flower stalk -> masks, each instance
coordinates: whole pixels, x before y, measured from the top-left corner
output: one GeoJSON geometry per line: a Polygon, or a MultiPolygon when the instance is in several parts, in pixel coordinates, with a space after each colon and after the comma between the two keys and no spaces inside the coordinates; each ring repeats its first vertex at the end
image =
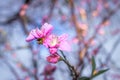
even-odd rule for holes
{"type": "Polygon", "coordinates": [[[74,65],[73,67],[66,58],[66,57],[62,51],[60,51],[62,55],[61,57],[61,61],[63,61],[67,66],[68,67],[73,78],[73,80],[77,80],[78,76],[78,74],[75,68],[74,69],[74,65]],[[62,56],[63,56],[63,57],[62,58],[62,56]]]}

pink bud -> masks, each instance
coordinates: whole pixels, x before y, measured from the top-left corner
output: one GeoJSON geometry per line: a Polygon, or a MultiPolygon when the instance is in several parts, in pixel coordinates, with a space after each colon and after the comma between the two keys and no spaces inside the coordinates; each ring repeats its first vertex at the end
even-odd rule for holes
{"type": "Polygon", "coordinates": [[[26,11],[25,10],[21,10],[19,14],[20,16],[24,16],[26,13],[26,11]]]}
{"type": "Polygon", "coordinates": [[[102,29],[101,29],[97,32],[101,35],[105,35],[105,31],[102,29]]]}
{"type": "Polygon", "coordinates": [[[25,10],[29,7],[27,6],[29,5],[25,4],[20,8],[25,10]]]}
{"type": "Polygon", "coordinates": [[[53,54],[47,57],[47,61],[51,63],[56,63],[60,60],[60,56],[57,54],[53,54]]]}

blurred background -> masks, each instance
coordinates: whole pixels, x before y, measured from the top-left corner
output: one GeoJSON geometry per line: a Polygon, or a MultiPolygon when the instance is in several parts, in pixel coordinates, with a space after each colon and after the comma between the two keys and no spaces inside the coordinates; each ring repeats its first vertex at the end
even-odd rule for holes
{"type": "Polygon", "coordinates": [[[89,76],[91,73],[91,57],[95,55],[95,60],[97,64],[97,70],[95,71],[102,69],[107,68],[111,69],[109,71],[104,74],[97,77],[93,80],[120,80],[120,62],[119,64],[120,56],[120,4],[120,0],[0,0],[0,80],[72,80],[70,73],[67,67],[63,62],[59,62],[56,64],[49,64],[46,60],[46,58],[49,54],[48,49],[41,45],[39,45],[34,41],[27,43],[25,40],[31,30],[37,27],[40,28],[43,23],[47,22],[53,25],[54,27],[53,33],[59,35],[66,33],[69,35],[69,40],[71,44],[72,48],[71,52],[64,52],[64,53],[71,64],[75,66],[78,72],[79,71],[81,76],[89,76]]]}

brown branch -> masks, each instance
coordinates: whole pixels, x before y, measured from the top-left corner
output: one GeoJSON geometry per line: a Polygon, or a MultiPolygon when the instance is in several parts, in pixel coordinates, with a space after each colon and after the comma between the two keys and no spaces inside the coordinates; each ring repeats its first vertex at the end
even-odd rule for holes
{"type": "Polygon", "coordinates": [[[43,18],[42,23],[43,25],[46,21],[47,23],[51,18],[52,17],[55,6],[55,5],[57,1],[58,0],[51,0],[51,4],[47,18],[43,18]]]}
{"type": "MultiPolygon", "coordinates": [[[[97,33],[101,28],[102,24],[106,21],[111,18],[111,16],[115,14],[118,10],[120,6],[120,2],[115,9],[111,11],[110,11],[108,15],[104,17],[100,24],[98,26],[96,30],[95,31],[94,35],[89,39],[87,44],[85,44],[85,47],[80,51],[79,52],[80,55],[82,55],[82,57],[80,57],[80,61],[81,61],[78,65],[78,67],[82,65],[83,64],[83,60],[86,55],[87,51],[89,47],[89,45],[94,38],[95,38],[97,33]]],[[[80,37],[81,33],[82,30],[78,28],[78,24],[77,19],[75,13],[74,1],[73,0],[69,0],[69,3],[71,11],[71,15],[72,21],[75,27],[77,34],[77,38],[78,36],[79,41],[83,39],[82,38],[81,35],[80,37]]]]}
{"type": "MultiPolygon", "coordinates": [[[[37,61],[35,58],[36,54],[34,54],[32,50],[33,50],[32,47],[31,43],[30,45],[29,43],[29,47],[32,53],[32,61],[33,67],[35,71],[34,76],[35,80],[39,80],[38,76],[37,75],[38,71],[37,73],[38,69],[37,71],[38,68],[37,61]]],[[[28,35],[29,33],[28,29],[27,31],[27,25],[26,27],[27,21],[26,16],[21,16],[21,22],[23,26],[22,26],[24,33],[28,35]]]]}

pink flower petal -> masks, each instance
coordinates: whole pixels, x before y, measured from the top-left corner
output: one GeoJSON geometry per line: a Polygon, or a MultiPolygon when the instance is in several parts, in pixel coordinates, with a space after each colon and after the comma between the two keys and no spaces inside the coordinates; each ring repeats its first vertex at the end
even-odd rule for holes
{"type": "Polygon", "coordinates": [[[50,35],[46,38],[44,42],[45,46],[47,45],[48,46],[52,48],[53,47],[57,47],[59,43],[58,42],[58,37],[55,35],[52,34],[50,35]]]}
{"type": "Polygon", "coordinates": [[[53,29],[53,26],[47,23],[46,23],[40,28],[42,29],[38,29],[38,28],[32,30],[26,39],[27,42],[34,40],[34,39],[45,38],[48,36],[53,29]]]}
{"type": "Polygon", "coordinates": [[[62,35],[58,37],[59,41],[63,41],[67,40],[68,36],[68,34],[62,34],[62,35]]]}
{"type": "Polygon", "coordinates": [[[35,39],[35,37],[30,33],[26,39],[27,42],[31,41],[35,39]]]}
{"type": "Polygon", "coordinates": [[[33,29],[31,32],[31,33],[35,38],[39,38],[39,36],[36,31],[38,29],[33,29]]]}
{"type": "Polygon", "coordinates": [[[59,45],[59,49],[65,51],[69,51],[67,52],[71,51],[71,47],[70,43],[69,43],[66,41],[62,41],[59,45]]]}
{"type": "Polygon", "coordinates": [[[53,26],[50,24],[46,23],[42,26],[41,30],[44,34],[44,36],[48,35],[53,29],[53,26]]]}
{"type": "Polygon", "coordinates": [[[39,38],[43,37],[43,34],[41,30],[37,28],[36,27],[36,32],[39,37],[39,38]]]}

